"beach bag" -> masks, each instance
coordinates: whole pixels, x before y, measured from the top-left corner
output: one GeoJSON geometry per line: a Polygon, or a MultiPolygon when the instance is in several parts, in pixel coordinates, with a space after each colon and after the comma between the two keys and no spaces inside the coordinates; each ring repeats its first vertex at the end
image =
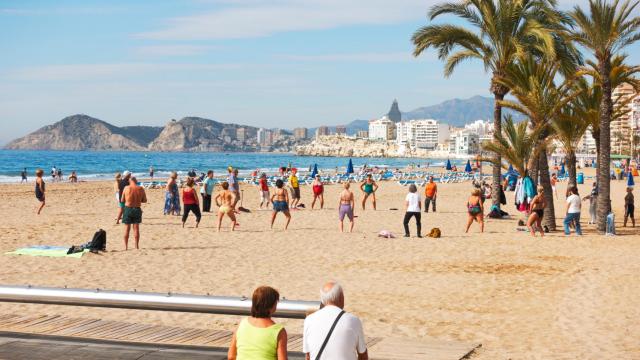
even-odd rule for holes
{"type": "Polygon", "coordinates": [[[103,229],[99,229],[94,235],[92,240],[91,240],[86,248],[90,250],[106,251],[106,241],[107,243],[106,233],[103,229]]]}
{"type": "Polygon", "coordinates": [[[440,238],[441,236],[441,230],[438,228],[432,228],[432,229],[428,235],[428,237],[436,238],[440,238]]]}

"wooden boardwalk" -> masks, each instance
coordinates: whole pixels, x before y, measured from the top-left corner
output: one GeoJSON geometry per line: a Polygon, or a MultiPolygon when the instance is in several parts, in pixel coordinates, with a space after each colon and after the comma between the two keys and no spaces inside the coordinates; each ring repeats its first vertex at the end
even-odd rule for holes
{"type": "MultiPolygon", "coordinates": [[[[224,330],[212,330],[130,323],[126,322],[81,318],[73,318],[56,315],[32,315],[0,314],[0,331],[76,338],[104,340],[143,344],[172,345],[224,348],[228,346],[231,340],[232,332],[224,330]]],[[[410,360],[420,359],[443,360],[458,360],[467,356],[480,346],[479,344],[450,342],[437,340],[419,340],[367,338],[367,344],[371,358],[381,360],[410,360]]],[[[288,343],[288,351],[300,353],[302,349],[302,335],[290,333],[288,343]]]]}

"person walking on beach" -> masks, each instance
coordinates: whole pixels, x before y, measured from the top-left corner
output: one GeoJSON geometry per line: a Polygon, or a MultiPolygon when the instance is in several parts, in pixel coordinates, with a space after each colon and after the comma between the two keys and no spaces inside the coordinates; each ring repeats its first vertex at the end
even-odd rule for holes
{"type": "Polygon", "coordinates": [[[578,194],[577,188],[574,185],[569,188],[569,195],[566,200],[567,205],[566,210],[566,214],[565,218],[563,222],[565,235],[570,235],[570,229],[569,225],[573,223],[575,227],[575,231],[578,236],[582,235],[580,223],[581,204],[581,200],[578,194]]]}
{"type": "Polygon", "coordinates": [[[258,189],[260,196],[260,209],[262,209],[263,205],[267,208],[268,208],[270,201],[270,195],[267,177],[266,173],[262,173],[258,181],[258,189]]]}
{"type": "Polygon", "coordinates": [[[150,166],[149,171],[149,175],[151,179],[152,181],[154,177],[154,167],[152,166],[150,166]]]}
{"type": "Polygon", "coordinates": [[[598,189],[597,182],[592,183],[592,187],[591,191],[589,195],[584,197],[583,201],[588,199],[589,201],[589,209],[590,219],[588,223],[589,224],[596,224],[597,207],[597,203],[598,189]]]}
{"type": "Polygon", "coordinates": [[[289,178],[289,184],[291,188],[291,195],[292,200],[290,204],[292,209],[296,210],[300,200],[300,192],[299,181],[297,175],[297,170],[298,169],[295,168],[291,169],[291,174],[289,178]]]}
{"type": "Polygon", "coordinates": [[[633,227],[635,227],[634,208],[634,202],[633,187],[627,187],[626,192],[627,190],[627,193],[624,199],[625,208],[624,217],[624,221],[623,226],[626,227],[628,218],[631,218],[632,226],[633,227]]]}
{"type": "Polygon", "coordinates": [[[251,312],[250,317],[244,318],[240,323],[233,335],[228,352],[228,360],[287,360],[287,333],[282,324],[275,323],[272,318],[273,314],[276,312],[277,306],[280,296],[277,290],[267,286],[260,286],[252,293],[251,312]]]}
{"type": "Polygon", "coordinates": [[[316,359],[327,360],[339,359],[344,360],[368,360],[368,353],[362,323],[356,316],[344,311],[345,301],[344,293],[340,284],[333,280],[324,284],[320,291],[321,309],[306,317],[303,328],[303,351],[306,355],[306,359],[312,360],[316,359]]]}
{"type": "Polygon", "coordinates": [[[415,217],[416,221],[417,231],[417,237],[421,239],[421,201],[420,196],[417,192],[417,188],[415,184],[411,184],[409,187],[409,191],[405,198],[405,214],[403,222],[405,233],[404,237],[410,237],[409,226],[409,222],[412,217],[415,217]]]}
{"type": "Polygon", "coordinates": [[[229,190],[229,185],[226,181],[221,184],[222,190],[215,196],[215,202],[219,209],[217,214],[218,220],[217,231],[220,232],[222,221],[224,216],[227,215],[233,223],[231,231],[234,231],[237,225],[237,221],[235,215],[234,207],[235,201],[235,194],[229,190]]]}
{"type": "Polygon", "coordinates": [[[344,232],[343,228],[344,226],[344,219],[346,215],[349,219],[350,223],[350,227],[349,232],[353,232],[354,222],[354,214],[355,204],[354,195],[352,191],[350,191],[350,182],[345,182],[343,186],[344,190],[340,193],[338,210],[339,208],[339,226],[340,232],[344,232]]]}
{"type": "Polygon", "coordinates": [[[237,177],[238,175],[238,169],[236,168],[229,167],[228,169],[229,173],[227,181],[229,190],[230,191],[235,195],[235,197],[233,205],[233,210],[236,211],[236,208],[237,204],[240,200],[240,191],[237,177]]]}
{"type": "Polygon", "coordinates": [[[289,208],[289,199],[288,192],[284,188],[284,183],[280,178],[276,182],[276,188],[271,198],[272,206],[273,210],[271,220],[271,227],[272,229],[277,214],[282,211],[286,218],[285,231],[288,227],[291,219],[289,208]]]}
{"type": "Polygon", "coordinates": [[[316,174],[314,179],[312,183],[312,187],[313,195],[314,197],[311,205],[311,209],[313,209],[318,198],[319,200],[320,198],[320,209],[323,209],[324,203],[324,185],[319,174],[316,174]]]}
{"type": "Polygon", "coordinates": [[[35,190],[35,195],[38,200],[40,203],[40,205],[37,211],[37,215],[39,215],[44,207],[45,205],[45,182],[43,178],[44,173],[42,169],[37,169],[35,175],[36,175],[35,190]]]}
{"type": "Polygon", "coordinates": [[[22,172],[21,173],[21,185],[22,183],[26,183],[28,182],[27,177],[27,168],[24,168],[22,172]]]}
{"type": "Polygon", "coordinates": [[[467,205],[468,219],[465,233],[468,233],[470,227],[474,220],[478,222],[481,228],[481,232],[484,232],[484,210],[482,201],[481,197],[482,193],[481,189],[475,188],[472,192],[470,197],[468,198],[467,205]]]}
{"type": "Polygon", "coordinates": [[[361,184],[360,188],[364,195],[362,202],[362,209],[365,210],[366,201],[371,195],[372,199],[373,210],[376,210],[376,199],[375,192],[377,191],[378,187],[377,183],[373,179],[372,174],[368,174],[365,180],[361,184]]]}
{"type": "Polygon", "coordinates": [[[425,205],[424,212],[427,213],[429,212],[429,208],[430,202],[432,205],[432,212],[436,212],[437,185],[434,181],[434,177],[430,176],[429,181],[425,186],[425,205]]]}
{"type": "Polygon", "coordinates": [[[119,224],[121,218],[122,220],[125,204],[122,200],[123,190],[128,186],[131,175],[130,171],[124,171],[122,176],[119,179],[116,174],[116,178],[118,189],[118,195],[117,195],[119,203],[119,210],[118,215],[116,220],[116,224],[119,224]]]}
{"type": "Polygon", "coordinates": [[[55,182],[57,174],[57,169],[55,165],[54,165],[51,170],[52,183],[53,182],[55,182]]]}
{"type": "Polygon", "coordinates": [[[193,212],[196,218],[196,228],[198,228],[201,218],[201,214],[200,210],[198,197],[194,188],[195,181],[192,177],[188,177],[186,182],[186,186],[183,190],[183,201],[184,209],[182,217],[182,225],[183,229],[190,212],[193,212]]]}
{"type": "Polygon", "coordinates": [[[124,239],[125,250],[128,250],[128,245],[130,229],[133,225],[135,245],[135,249],[139,249],[140,230],[139,226],[142,221],[142,213],[141,204],[147,202],[146,194],[144,188],[137,185],[137,178],[129,176],[129,184],[123,191],[121,200],[125,205],[122,221],[126,225],[124,239]]]}
{"type": "Polygon", "coordinates": [[[179,194],[177,180],[177,174],[174,170],[171,174],[167,182],[165,190],[165,196],[164,215],[174,215],[178,216],[181,212],[179,194]]]}
{"type": "Polygon", "coordinates": [[[211,212],[211,205],[212,195],[214,190],[215,184],[215,180],[213,179],[214,173],[212,170],[208,170],[207,175],[203,181],[201,186],[201,194],[203,199],[202,204],[202,212],[211,212]]]}
{"type": "Polygon", "coordinates": [[[527,226],[531,233],[531,235],[535,237],[536,229],[540,232],[541,236],[544,237],[544,231],[541,224],[546,206],[546,202],[544,196],[544,187],[539,185],[537,188],[537,194],[532,200],[530,206],[531,212],[527,222],[527,226]]]}

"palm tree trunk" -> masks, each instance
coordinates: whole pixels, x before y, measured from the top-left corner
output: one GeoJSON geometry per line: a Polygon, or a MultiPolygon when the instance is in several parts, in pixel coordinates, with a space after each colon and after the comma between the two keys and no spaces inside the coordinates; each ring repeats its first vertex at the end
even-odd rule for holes
{"type": "Polygon", "coordinates": [[[567,169],[569,176],[569,184],[577,185],[577,161],[575,152],[572,150],[567,152],[566,160],[567,164],[567,169]]]}
{"type": "MultiPolygon", "coordinates": [[[[493,166],[492,177],[492,184],[493,188],[492,193],[492,204],[495,205],[500,206],[500,191],[499,187],[501,183],[501,166],[498,164],[501,164],[501,157],[499,154],[495,154],[495,161],[493,166]]],[[[499,91],[494,91],[494,120],[493,124],[494,142],[501,133],[502,107],[499,102],[504,99],[505,94],[499,91]]]]}
{"type": "Polygon", "coordinates": [[[544,149],[540,151],[538,164],[539,170],[540,185],[544,188],[544,197],[547,205],[544,211],[544,216],[543,223],[548,227],[550,231],[556,231],[556,224],[554,203],[554,199],[551,185],[547,152],[548,150],[544,149]]]}
{"type": "Polygon", "coordinates": [[[610,75],[611,67],[610,58],[606,58],[599,61],[599,70],[602,81],[602,97],[600,107],[600,143],[598,163],[598,183],[599,191],[597,203],[597,226],[599,231],[604,232],[606,229],[606,219],[610,205],[610,158],[611,144],[610,123],[612,115],[613,106],[611,96],[612,91],[610,75]]]}

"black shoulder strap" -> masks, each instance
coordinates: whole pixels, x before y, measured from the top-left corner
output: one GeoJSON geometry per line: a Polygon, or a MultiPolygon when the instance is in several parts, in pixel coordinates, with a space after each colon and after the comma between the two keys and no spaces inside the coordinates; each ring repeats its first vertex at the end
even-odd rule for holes
{"type": "Polygon", "coordinates": [[[345,312],[346,311],[342,310],[333,323],[323,343],[315,359],[320,360],[322,354],[338,322],[345,312]]]}

